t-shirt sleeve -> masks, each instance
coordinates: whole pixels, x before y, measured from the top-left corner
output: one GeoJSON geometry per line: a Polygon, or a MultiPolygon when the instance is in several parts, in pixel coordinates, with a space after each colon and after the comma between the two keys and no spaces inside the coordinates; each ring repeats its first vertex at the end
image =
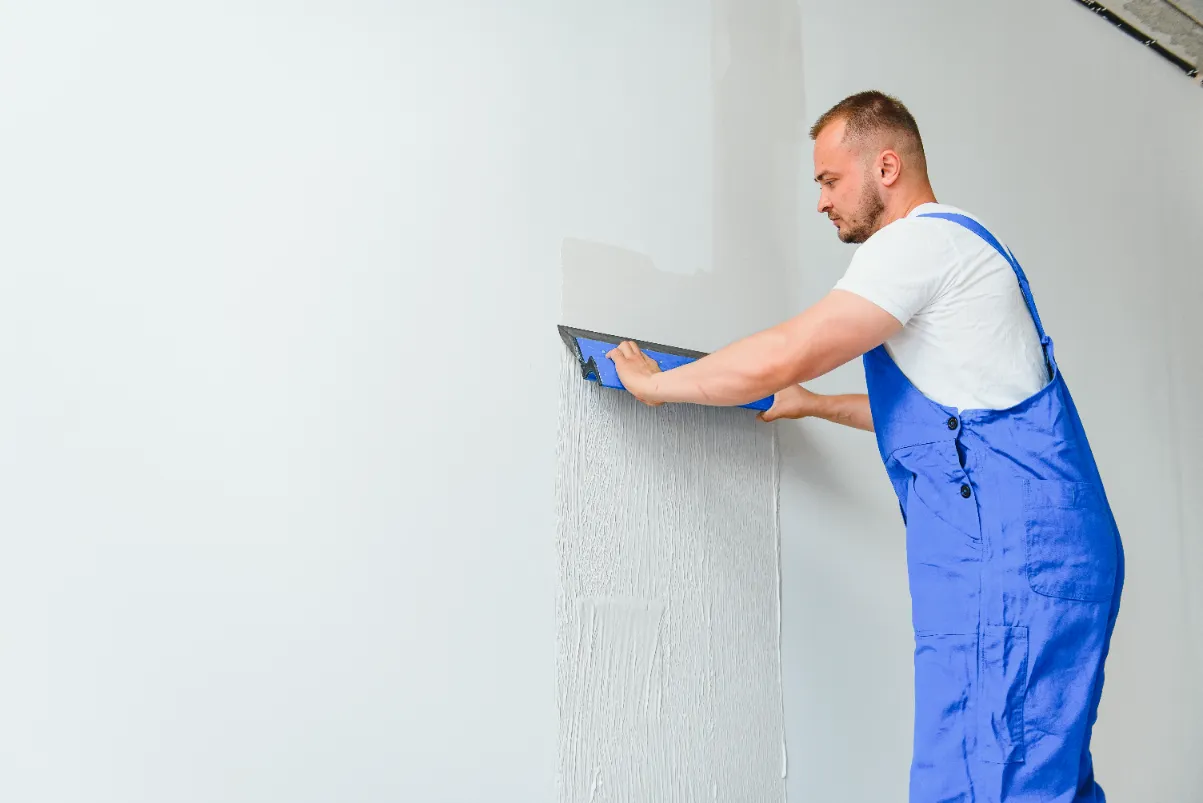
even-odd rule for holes
{"type": "Polygon", "coordinates": [[[834,288],[856,294],[884,309],[904,325],[941,293],[955,264],[950,253],[950,243],[945,233],[923,221],[904,218],[880,230],[858,248],[844,276],[836,284],[834,288]]]}

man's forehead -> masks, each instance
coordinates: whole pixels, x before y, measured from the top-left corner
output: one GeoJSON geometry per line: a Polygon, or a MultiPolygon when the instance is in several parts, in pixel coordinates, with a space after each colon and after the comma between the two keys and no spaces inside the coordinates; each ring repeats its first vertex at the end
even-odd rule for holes
{"type": "Polygon", "coordinates": [[[821,181],[826,177],[834,174],[838,172],[837,167],[830,159],[826,159],[821,157],[816,149],[814,161],[813,170],[814,176],[816,181],[821,181]]]}
{"type": "Polygon", "coordinates": [[[826,176],[837,174],[845,170],[852,154],[845,148],[829,149],[821,149],[816,146],[814,154],[814,169],[816,181],[821,181],[826,176]]]}
{"type": "Polygon", "coordinates": [[[817,144],[825,144],[832,145],[840,143],[844,138],[847,127],[847,120],[842,118],[838,118],[833,120],[822,128],[818,133],[816,140],[817,144]]]}
{"type": "Polygon", "coordinates": [[[848,163],[853,160],[855,156],[854,149],[844,139],[845,125],[843,121],[837,121],[820,131],[816,139],[813,154],[815,175],[816,181],[821,181],[826,174],[835,173],[847,167],[848,163]]]}

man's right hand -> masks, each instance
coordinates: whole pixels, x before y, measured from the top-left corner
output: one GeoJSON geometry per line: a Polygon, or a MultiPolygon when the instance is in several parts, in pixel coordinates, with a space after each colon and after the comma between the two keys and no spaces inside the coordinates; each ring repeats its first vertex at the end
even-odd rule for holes
{"type": "Polygon", "coordinates": [[[793,385],[775,394],[774,402],[770,409],[761,413],[758,417],[763,421],[769,422],[780,419],[799,419],[815,415],[818,409],[819,395],[807,390],[799,385],[793,385]]]}

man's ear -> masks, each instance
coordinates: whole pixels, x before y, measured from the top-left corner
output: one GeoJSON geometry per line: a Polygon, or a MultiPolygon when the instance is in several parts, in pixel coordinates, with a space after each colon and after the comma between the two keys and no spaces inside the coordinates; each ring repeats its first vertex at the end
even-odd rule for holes
{"type": "Polygon", "coordinates": [[[881,182],[886,186],[890,186],[897,181],[901,173],[902,162],[897,152],[891,149],[886,149],[880,156],[878,162],[881,182]]]}

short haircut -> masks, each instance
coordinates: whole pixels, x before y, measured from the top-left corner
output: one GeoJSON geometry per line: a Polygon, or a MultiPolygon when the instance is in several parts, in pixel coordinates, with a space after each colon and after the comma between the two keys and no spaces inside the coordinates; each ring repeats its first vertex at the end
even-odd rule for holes
{"type": "Polygon", "coordinates": [[[922,166],[926,169],[926,162],[922,139],[916,120],[903,103],[896,98],[878,91],[865,91],[845,98],[822,115],[810,130],[810,139],[817,139],[821,131],[837,121],[844,121],[846,125],[844,141],[860,144],[880,139],[887,135],[896,142],[901,149],[911,151],[911,156],[917,156],[922,166]]]}

